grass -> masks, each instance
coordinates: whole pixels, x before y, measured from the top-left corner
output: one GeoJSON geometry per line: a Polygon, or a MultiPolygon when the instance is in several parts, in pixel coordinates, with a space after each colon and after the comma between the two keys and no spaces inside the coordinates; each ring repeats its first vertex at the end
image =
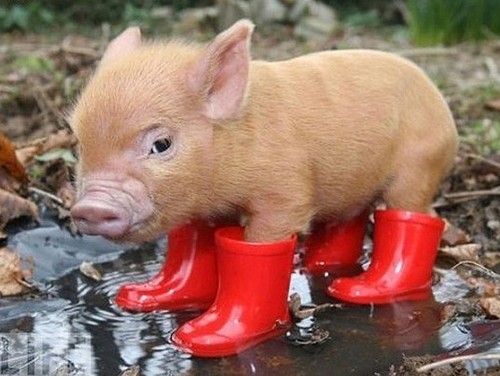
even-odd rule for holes
{"type": "Polygon", "coordinates": [[[498,153],[500,152],[500,120],[492,119],[483,119],[474,121],[464,130],[462,130],[461,141],[475,146],[478,152],[483,155],[488,155],[498,153]]]}
{"type": "Polygon", "coordinates": [[[500,1],[496,0],[408,0],[406,4],[408,12],[407,19],[413,41],[419,46],[438,45],[449,45],[468,40],[478,41],[496,35],[500,35],[500,1]]]}

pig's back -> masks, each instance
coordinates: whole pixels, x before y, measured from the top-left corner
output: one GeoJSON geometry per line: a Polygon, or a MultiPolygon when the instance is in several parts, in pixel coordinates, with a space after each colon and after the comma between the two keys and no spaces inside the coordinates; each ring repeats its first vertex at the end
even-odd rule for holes
{"type": "Polygon", "coordinates": [[[408,147],[418,148],[418,144],[430,138],[441,140],[444,144],[454,137],[454,125],[446,104],[435,87],[422,71],[413,64],[392,54],[366,50],[346,50],[323,52],[275,63],[253,62],[251,70],[251,86],[249,100],[255,108],[259,108],[260,124],[275,144],[278,140],[288,144],[290,150],[299,150],[299,157],[292,163],[306,166],[313,187],[316,210],[320,215],[350,215],[353,203],[359,203],[360,208],[380,194],[394,175],[404,156],[401,150],[408,147]]]}

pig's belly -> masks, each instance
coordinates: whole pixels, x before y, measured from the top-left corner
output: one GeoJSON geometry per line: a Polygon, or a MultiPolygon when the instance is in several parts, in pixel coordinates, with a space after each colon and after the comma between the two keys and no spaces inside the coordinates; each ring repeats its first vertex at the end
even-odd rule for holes
{"type": "Polygon", "coordinates": [[[351,164],[351,167],[339,169],[338,165],[322,166],[317,167],[314,197],[316,219],[323,220],[341,220],[350,218],[369,206],[372,202],[379,198],[393,177],[392,162],[395,158],[388,151],[379,155],[369,155],[365,154],[361,159],[351,164]]]}

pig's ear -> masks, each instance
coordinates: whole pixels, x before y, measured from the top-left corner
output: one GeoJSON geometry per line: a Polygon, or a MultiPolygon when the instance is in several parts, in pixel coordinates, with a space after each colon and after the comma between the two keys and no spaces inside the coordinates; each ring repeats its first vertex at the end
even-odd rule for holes
{"type": "Polygon", "coordinates": [[[190,70],[188,74],[188,83],[191,88],[203,96],[203,112],[208,118],[216,120],[228,119],[237,115],[242,105],[247,90],[250,58],[250,41],[254,26],[249,20],[240,20],[231,27],[217,36],[207,47],[199,59],[190,70]]]}
{"type": "Polygon", "coordinates": [[[112,61],[120,58],[124,56],[138,48],[141,44],[141,30],[137,27],[129,27],[114,39],[110,42],[102,58],[101,63],[108,61],[112,61]]]}

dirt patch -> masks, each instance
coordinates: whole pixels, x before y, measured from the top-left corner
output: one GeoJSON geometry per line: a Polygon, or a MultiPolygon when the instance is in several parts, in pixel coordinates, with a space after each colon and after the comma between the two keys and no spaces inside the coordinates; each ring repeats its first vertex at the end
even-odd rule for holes
{"type": "MultiPolygon", "coordinates": [[[[388,373],[388,376],[468,376],[472,373],[468,371],[463,362],[459,362],[441,366],[425,372],[418,372],[419,368],[435,361],[435,356],[429,355],[425,355],[423,356],[409,356],[411,357],[404,356],[402,365],[398,367],[391,367],[388,373]]],[[[474,375],[478,376],[481,375],[496,376],[500,375],[500,367],[497,367],[484,370],[475,371],[474,375]]]]}

